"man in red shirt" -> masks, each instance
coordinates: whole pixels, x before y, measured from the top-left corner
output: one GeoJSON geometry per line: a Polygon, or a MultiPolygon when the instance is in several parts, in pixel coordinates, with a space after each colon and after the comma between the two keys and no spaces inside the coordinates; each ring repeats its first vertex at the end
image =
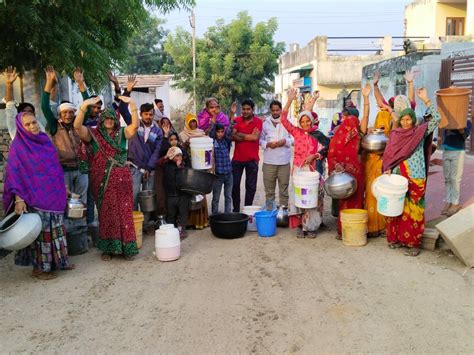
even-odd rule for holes
{"type": "Polygon", "coordinates": [[[259,139],[263,123],[261,119],[254,115],[254,101],[247,99],[242,102],[242,116],[235,118],[235,123],[233,127],[232,139],[236,142],[232,161],[233,177],[233,188],[232,192],[233,208],[234,212],[240,212],[240,186],[244,168],[246,173],[245,190],[245,206],[252,205],[256,190],[258,173],[259,151],[259,139]]]}

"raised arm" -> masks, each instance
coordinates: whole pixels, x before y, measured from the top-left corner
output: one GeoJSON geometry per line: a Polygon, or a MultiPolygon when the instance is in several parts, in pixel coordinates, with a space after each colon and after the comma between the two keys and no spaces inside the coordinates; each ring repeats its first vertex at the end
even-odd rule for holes
{"type": "Polygon", "coordinates": [[[11,102],[9,101],[14,101],[13,89],[13,85],[19,75],[16,72],[16,68],[11,66],[9,66],[4,72],[6,80],[6,86],[5,99],[6,103],[11,102]]]}
{"type": "Polygon", "coordinates": [[[131,113],[131,123],[124,129],[125,137],[126,139],[130,139],[134,137],[137,133],[139,125],[139,120],[137,107],[133,99],[129,97],[125,96],[120,96],[119,99],[129,105],[131,113]]]}
{"type": "MultiPolygon", "coordinates": [[[[127,126],[131,124],[132,122],[132,117],[129,110],[128,103],[122,100],[121,99],[118,108],[119,106],[119,111],[127,126]]],[[[128,76],[127,87],[125,91],[124,90],[123,96],[130,97],[134,87],[137,84],[136,75],[130,75],[128,76]]]]}
{"type": "Polygon", "coordinates": [[[92,138],[89,131],[87,127],[83,125],[83,123],[85,116],[88,111],[89,107],[96,104],[100,101],[100,97],[93,97],[82,102],[80,106],[79,110],[74,121],[74,128],[79,135],[81,139],[86,142],[90,142],[92,138]]]}
{"type": "Polygon", "coordinates": [[[411,70],[407,70],[404,76],[405,79],[408,87],[408,98],[410,102],[410,104],[415,101],[414,81],[414,76],[415,78],[414,72],[411,70]]]}
{"type": "Polygon", "coordinates": [[[41,100],[41,108],[47,122],[47,127],[51,135],[55,135],[57,131],[57,121],[51,109],[50,104],[50,98],[51,92],[53,87],[57,81],[56,73],[52,66],[47,66],[45,71],[46,77],[46,81],[43,94],[41,100]]]}
{"type": "Polygon", "coordinates": [[[374,74],[373,82],[374,88],[374,95],[377,103],[379,107],[383,107],[386,101],[385,100],[378,86],[378,84],[381,75],[379,71],[376,71],[374,74]]]}
{"type": "Polygon", "coordinates": [[[288,121],[288,112],[294,99],[296,98],[297,94],[297,93],[296,89],[290,89],[287,94],[288,97],[287,102],[282,111],[281,118],[281,123],[290,134],[294,135],[294,132],[295,134],[297,128],[292,124],[288,121]]]}
{"type": "Polygon", "coordinates": [[[427,136],[433,132],[439,125],[441,120],[441,116],[440,115],[436,109],[434,104],[432,104],[432,103],[428,96],[427,90],[424,88],[420,88],[416,90],[416,93],[418,97],[424,104],[428,109],[428,110],[432,117],[430,121],[428,123],[428,128],[426,132],[425,131],[425,136],[427,136]]]}
{"type": "Polygon", "coordinates": [[[369,83],[368,84],[367,82],[362,90],[363,99],[364,103],[363,116],[360,125],[360,131],[364,134],[368,133],[367,132],[369,118],[370,108],[369,99],[369,95],[371,91],[371,87],[369,83]]]}
{"type": "Polygon", "coordinates": [[[320,95],[319,91],[315,91],[312,95],[308,101],[304,106],[304,110],[309,111],[313,111],[314,106],[316,102],[320,96],[320,95]]]}

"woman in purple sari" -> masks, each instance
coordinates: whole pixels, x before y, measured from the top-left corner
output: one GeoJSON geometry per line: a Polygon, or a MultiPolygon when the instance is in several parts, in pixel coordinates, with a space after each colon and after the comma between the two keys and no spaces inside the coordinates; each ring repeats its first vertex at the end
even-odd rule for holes
{"type": "Polygon", "coordinates": [[[25,212],[33,212],[39,215],[42,221],[42,230],[37,239],[29,246],[17,252],[15,258],[15,264],[24,266],[33,265],[33,276],[43,280],[54,279],[57,275],[53,272],[58,269],[69,270],[75,268],[68,260],[67,244],[63,217],[66,206],[67,196],[63,170],[60,165],[56,150],[50,139],[45,133],[40,131],[39,126],[34,114],[22,112],[16,116],[17,133],[10,147],[8,162],[6,168],[6,175],[4,189],[4,206],[6,214],[14,210],[18,215],[25,212]]]}
{"type": "Polygon", "coordinates": [[[198,128],[206,132],[207,135],[210,130],[212,118],[215,116],[216,118],[216,123],[221,125],[227,128],[229,125],[229,119],[227,115],[220,111],[220,107],[216,98],[211,97],[206,100],[205,104],[205,108],[198,114],[198,128]]]}

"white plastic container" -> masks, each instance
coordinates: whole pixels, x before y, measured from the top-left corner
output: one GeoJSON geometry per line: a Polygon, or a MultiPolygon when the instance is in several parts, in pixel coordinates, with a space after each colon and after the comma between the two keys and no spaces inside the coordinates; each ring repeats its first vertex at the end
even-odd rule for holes
{"type": "Polygon", "coordinates": [[[212,168],[213,156],[213,139],[206,137],[190,138],[191,158],[192,164],[192,168],[198,170],[206,170],[212,168]]]}
{"type": "Polygon", "coordinates": [[[372,190],[373,194],[377,200],[377,211],[382,215],[389,217],[396,217],[402,215],[404,208],[404,202],[408,187],[408,180],[403,176],[395,174],[387,175],[389,174],[384,174],[375,179],[372,185],[372,190]]]}
{"type": "Polygon", "coordinates": [[[161,226],[161,228],[155,231],[155,249],[158,260],[163,261],[172,261],[177,260],[180,256],[180,237],[178,229],[171,224],[166,224],[168,225],[161,226]]]}
{"type": "Polygon", "coordinates": [[[320,180],[320,175],[318,172],[304,171],[299,171],[294,173],[293,178],[295,206],[301,208],[308,209],[317,207],[318,202],[318,196],[320,180]]]}
{"type": "Polygon", "coordinates": [[[242,212],[243,213],[248,215],[249,216],[249,220],[247,226],[247,231],[251,231],[253,232],[257,231],[256,221],[254,215],[257,212],[262,210],[262,206],[244,206],[242,212]]]}

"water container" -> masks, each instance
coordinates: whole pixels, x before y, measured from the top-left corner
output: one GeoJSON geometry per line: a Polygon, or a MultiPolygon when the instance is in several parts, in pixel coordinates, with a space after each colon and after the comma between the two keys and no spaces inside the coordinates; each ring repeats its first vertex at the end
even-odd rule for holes
{"type": "Polygon", "coordinates": [[[344,245],[351,246],[363,246],[367,244],[367,234],[368,212],[362,209],[344,209],[346,210],[341,210],[340,214],[342,231],[342,241],[344,245]]]}
{"type": "Polygon", "coordinates": [[[136,237],[137,248],[139,249],[142,247],[143,235],[143,226],[144,216],[142,212],[138,211],[133,211],[133,218],[134,226],[136,237]]]}
{"type": "Polygon", "coordinates": [[[269,211],[259,211],[254,214],[256,222],[257,228],[258,233],[260,237],[273,237],[276,233],[276,228],[277,222],[276,218],[277,214],[277,210],[269,211]]]}
{"type": "Polygon", "coordinates": [[[309,209],[317,207],[318,202],[318,198],[320,179],[320,175],[318,172],[304,171],[299,171],[294,173],[293,178],[294,192],[295,202],[295,206],[300,208],[309,209]]]}
{"type": "Polygon", "coordinates": [[[452,86],[450,87],[436,91],[437,109],[441,116],[441,120],[439,128],[446,129],[462,129],[466,127],[470,96],[472,92],[469,88],[464,88],[452,86]]]}
{"type": "Polygon", "coordinates": [[[393,217],[399,216],[403,213],[405,196],[408,190],[408,180],[403,176],[395,174],[387,175],[389,174],[383,174],[374,180],[372,184],[372,192],[377,200],[377,210],[382,216],[393,217]]]}
{"type": "Polygon", "coordinates": [[[191,154],[192,168],[198,170],[204,170],[211,169],[213,164],[213,159],[212,161],[213,153],[213,139],[206,137],[200,137],[196,138],[191,138],[190,141],[191,154]]]}
{"type": "Polygon", "coordinates": [[[262,206],[244,206],[242,212],[243,213],[249,216],[249,220],[247,226],[247,231],[249,231],[253,232],[257,231],[257,227],[254,216],[255,213],[262,210],[262,206]]]}
{"type": "Polygon", "coordinates": [[[177,260],[180,256],[180,237],[178,229],[171,224],[167,224],[160,227],[155,233],[155,249],[158,260],[163,261],[172,261],[177,260]]]}

